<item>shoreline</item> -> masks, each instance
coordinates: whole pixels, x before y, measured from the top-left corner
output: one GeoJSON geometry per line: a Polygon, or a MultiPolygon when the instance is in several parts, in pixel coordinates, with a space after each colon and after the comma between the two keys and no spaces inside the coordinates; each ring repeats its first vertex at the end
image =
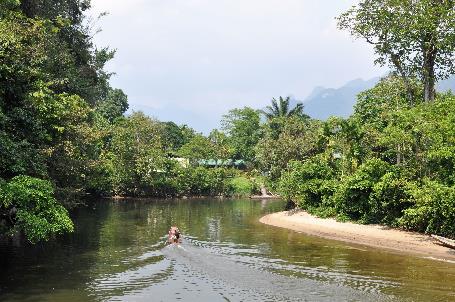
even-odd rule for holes
{"type": "Polygon", "coordinates": [[[169,197],[147,196],[128,196],[117,195],[113,196],[102,196],[98,199],[112,200],[116,201],[129,200],[161,200],[165,201],[172,200],[177,200],[206,199],[210,198],[222,200],[224,199],[228,200],[233,199],[252,199],[250,195],[237,195],[229,196],[217,195],[213,196],[207,195],[191,195],[175,196],[169,197]]]}
{"type": "Polygon", "coordinates": [[[363,225],[350,222],[338,222],[333,219],[328,219],[318,218],[303,211],[292,214],[289,212],[282,212],[270,214],[262,217],[259,221],[264,224],[272,226],[284,228],[295,231],[318,237],[377,248],[403,254],[409,254],[435,260],[440,260],[455,263],[455,250],[436,244],[430,236],[418,233],[405,231],[379,225],[363,225]]]}

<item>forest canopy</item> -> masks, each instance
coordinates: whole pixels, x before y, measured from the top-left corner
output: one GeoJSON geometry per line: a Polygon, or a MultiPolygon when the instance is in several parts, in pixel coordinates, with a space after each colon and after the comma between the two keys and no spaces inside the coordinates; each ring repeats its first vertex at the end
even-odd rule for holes
{"type": "Polygon", "coordinates": [[[332,117],[324,121],[313,119],[304,113],[304,105],[285,95],[270,99],[270,106],[263,108],[233,108],[222,119],[221,128],[204,135],[185,125],[159,121],[140,112],[125,113],[128,109],[128,98],[121,89],[111,87],[105,65],[116,53],[108,48],[96,48],[85,16],[91,1],[71,0],[5,0],[0,2],[0,236],[8,237],[22,234],[33,243],[73,230],[69,212],[87,196],[116,196],[176,197],[197,195],[226,196],[256,194],[264,186],[312,213],[367,223],[380,223],[407,229],[455,237],[455,98],[451,93],[433,92],[435,81],[453,73],[453,66],[446,59],[453,58],[454,50],[446,42],[453,38],[449,32],[443,36],[432,66],[425,65],[425,52],[418,54],[419,39],[406,30],[383,26],[393,18],[401,18],[407,22],[417,17],[414,26],[430,37],[453,22],[454,15],[447,12],[448,1],[442,1],[440,6],[431,6],[429,0],[403,15],[389,14],[408,2],[382,1],[379,7],[375,1],[364,1],[339,17],[339,25],[354,35],[374,42],[379,64],[389,64],[395,69],[374,87],[359,94],[353,115],[348,118],[332,117]],[[413,56],[406,55],[401,49],[412,51],[413,56]],[[432,22],[423,22],[427,16],[432,22]]]}

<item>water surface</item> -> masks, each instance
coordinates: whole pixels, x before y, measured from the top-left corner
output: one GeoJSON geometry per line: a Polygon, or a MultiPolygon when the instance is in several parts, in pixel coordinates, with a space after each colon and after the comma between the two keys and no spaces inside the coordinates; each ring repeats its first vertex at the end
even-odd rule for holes
{"type": "Polygon", "coordinates": [[[74,213],[76,232],[56,242],[38,245],[34,248],[22,248],[0,247],[0,301],[195,301],[200,302],[211,301],[455,301],[455,264],[390,253],[380,250],[307,236],[299,233],[260,224],[258,220],[262,215],[281,210],[285,204],[280,201],[198,199],[194,200],[135,200],[119,201],[103,200],[74,213]],[[177,224],[185,236],[182,245],[165,246],[165,235],[172,224],[177,224]]]}

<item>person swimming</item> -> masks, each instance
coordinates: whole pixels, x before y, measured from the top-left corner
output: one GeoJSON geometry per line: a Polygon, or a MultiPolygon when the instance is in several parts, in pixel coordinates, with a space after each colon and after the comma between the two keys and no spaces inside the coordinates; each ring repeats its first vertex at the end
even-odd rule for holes
{"type": "Polygon", "coordinates": [[[181,241],[181,234],[177,226],[172,226],[169,231],[168,234],[168,242],[169,244],[176,243],[180,243],[181,241]]]}

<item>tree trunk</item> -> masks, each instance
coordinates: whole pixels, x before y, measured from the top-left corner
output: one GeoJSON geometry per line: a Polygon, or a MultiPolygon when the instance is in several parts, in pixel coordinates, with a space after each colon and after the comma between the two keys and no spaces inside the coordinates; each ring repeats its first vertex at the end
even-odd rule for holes
{"type": "Polygon", "coordinates": [[[435,64],[437,51],[437,47],[434,41],[436,38],[434,33],[427,33],[425,38],[423,42],[423,70],[424,92],[424,100],[428,102],[434,101],[435,97],[435,64]]]}
{"type": "Polygon", "coordinates": [[[260,187],[261,195],[265,197],[266,196],[268,196],[267,190],[264,184],[261,184],[261,189],[260,187]]]}
{"type": "Polygon", "coordinates": [[[390,53],[391,57],[391,60],[398,72],[403,81],[406,91],[406,96],[410,106],[413,106],[414,100],[414,95],[411,84],[409,78],[403,69],[400,59],[398,55],[393,53],[390,53]]]}
{"type": "Polygon", "coordinates": [[[434,67],[425,67],[424,89],[424,97],[425,101],[431,102],[434,101],[435,97],[435,86],[434,71],[434,67]]]}

